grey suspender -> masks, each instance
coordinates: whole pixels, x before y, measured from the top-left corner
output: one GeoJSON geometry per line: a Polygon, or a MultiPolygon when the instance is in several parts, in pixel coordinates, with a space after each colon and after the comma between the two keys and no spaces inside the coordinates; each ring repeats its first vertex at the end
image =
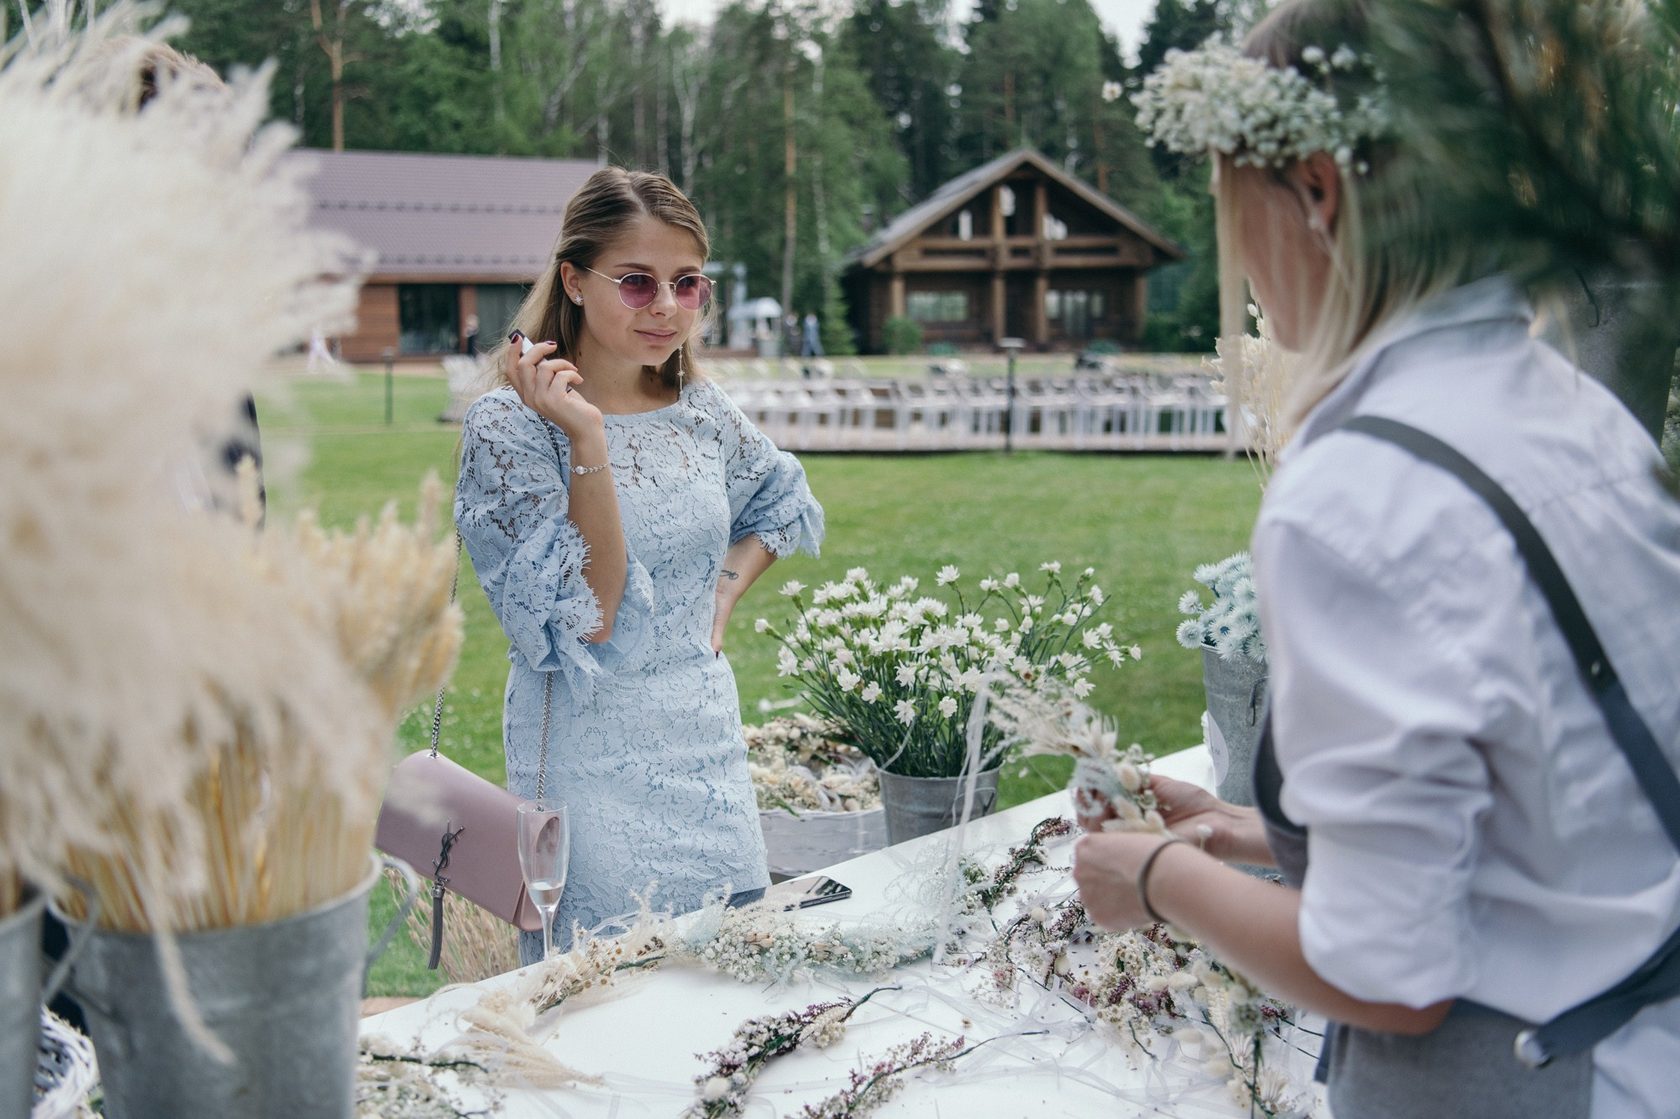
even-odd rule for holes
{"type": "MultiPolygon", "coordinates": [[[[1569,583],[1540,534],[1502,487],[1450,445],[1409,425],[1377,416],[1360,416],[1344,422],[1336,430],[1354,432],[1388,442],[1456,476],[1487,503],[1512,536],[1532,578],[1548,602],[1590,694],[1603,713],[1611,733],[1675,847],[1680,852],[1680,779],[1631,701],[1569,583]]],[[[1619,984],[1542,1025],[1520,1031],[1515,1044],[1517,1059],[1533,1067],[1543,1066],[1554,1056],[1584,1051],[1625,1024],[1643,1007],[1680,997],[1680,929],[1675,932],[1654,954],[1619,984]]],[[[1264,761],[1257,759],[1257,783],[1269,786],[1274,806],[1279,775],[1269,751],[1264,761]]]]}

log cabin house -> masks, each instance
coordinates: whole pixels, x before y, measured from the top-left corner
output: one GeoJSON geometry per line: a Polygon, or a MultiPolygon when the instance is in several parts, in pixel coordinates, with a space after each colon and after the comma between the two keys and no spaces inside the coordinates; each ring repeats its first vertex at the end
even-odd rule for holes
{"type": "Polygon", "coordinates": [[[1033,350],[1077,349],[1102,339],[1124,347],[1140,341],[1146,314],[1149,270],[1184,257],[1183,249],[1108,196],[1060,168],[1036,150],[1021,147],[945,183],[928,198],[897,217],[847,258],[843,282],[853,328],[865,353],[885,350],[884,328],[888,318],[905,317],[919,324],[924,345],[943,343],[962,349],[991,349],[1003,338],[1020,338],[1033,350]]]}

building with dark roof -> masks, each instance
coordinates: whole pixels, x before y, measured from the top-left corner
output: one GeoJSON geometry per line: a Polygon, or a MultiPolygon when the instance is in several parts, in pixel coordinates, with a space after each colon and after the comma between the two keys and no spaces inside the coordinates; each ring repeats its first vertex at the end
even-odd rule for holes
{"type": "Polygon", "coordinates": [[[478,317],[482,347],[504,333],[526,291],[544,269],[557,242],[565,205],[600,164],[590,161],[304,149],[289,156],[314,168],[305,178],[312,198],[312,224],[344,234],[369,254],[370,266],[361,294],[356,331],[337,340],[341,356],[348,361],[377,362],[389,351],[397,358],[432,358],[463,350],[468,316],[478,317]]]}
{"type": "Polygon", "coordinates": [[[1021,147],[945,183],[922,202],[903,213],[848,256],[843,280],[853,327],[866,353],[884,349],[884,325],[890,317],[908,318],[920,326],[924,343],[947,343],[966,348],[993,347],[1003,338],[1020,338],[1036,349],[1074,348],[1102,339],[1125,345],[1140,341],[1144,327],[1149,269],[1184,257],[1184,250],[1133,213],[1031,149],[1021,147]]]}

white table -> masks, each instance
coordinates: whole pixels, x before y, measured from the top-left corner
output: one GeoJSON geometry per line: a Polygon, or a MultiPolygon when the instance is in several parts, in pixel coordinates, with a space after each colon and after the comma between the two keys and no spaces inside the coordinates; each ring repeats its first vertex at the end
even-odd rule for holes
{"type": "MultiPolygon", "coordinates": [[[[509,1117],[598,1116],[610,1119],[677,1115],[694,1097],[693,1077],[704,1068],[695,1055],[721,1047],[744,1020],[890,984],[901,989],[879,993],[854,1016],[843,1040],[827,1050],[804,1049],[773,1062],[753,1090],[749,1116],[795,1115],[843,1085],[850,1070],[924,1031],[976,1040],[1013,1034],[960,1060],[953,1074],[923,1069],[878,1113],[884,1116],[1008,1117],[1169,1115],[1186,1117],[1246,1115],[1226,1086],[1183,1057],[1159,1062],[1131,1056],[1107,1030],[1090,1026],[1075,1004],[1024,982],[1018,1005],[1006,1008],[972,997],[975,977],[924,959],[899,968],[882,982],[823,978],[774,986],[748,985],[698,967],[672,966],[626,981],[598,1004],[561,1008],[546,1046],[563,1064],[605,1077],[605,1085],[546,1092],[510,1091],[498,1112],[509,1117]],[[1017,1036],[1032,1028],[1050,1031],[1041,1037],[1017,1036]]],[[[913,874],[943,860],[954,831],[909,842],[836,865],[825,872],[852,888],[852,898],[808,911],[809,920],[864,919],[912,911],[904,889],[913,874]]],[[[362,1033],[433,1048],[458,1035],[453,1015],[510,975],[451,990],[365,1020],[362,1033]]],[[[963,849],[996,857],[1045,817],[1072,814],[1063,791],[969,824],[963,849]]],[[[1211,786],[1213,770],[1204,747],[1160,759],[1154,771],[1211,786]]],[[[1028,887],[1064,895],[1071,888],[1064,872],[1029,881],[1028,887]]],[[[1299,1084],[1309,1081],[1313,1058],[1297,1052],[1288,1071],[1299,1084]]],[[[1055,840],[1046,850],[1053,864],[1066,868],[1072,840],[1055,840]]]]}

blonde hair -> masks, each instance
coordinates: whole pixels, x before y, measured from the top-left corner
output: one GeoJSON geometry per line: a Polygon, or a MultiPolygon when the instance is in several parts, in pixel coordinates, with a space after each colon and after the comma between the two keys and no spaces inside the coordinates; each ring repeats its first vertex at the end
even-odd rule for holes
{"type": "MultiPolygon", "coordinates": [[[[575,268],[592,267],[605,250],[637,217],[648,216],[693,235],[702,260],[709,256],[709,236],[697,208],[665,175],[608,166],[594,172],[566,207],[559,241],[547,269],[534,285],[515,317],[514,326],[532,340],[555,340],[558,344],[557,355],[575,361],[584,326],[585,308],[566,297],[560,265],[569,262],[575,268]]],[[[644,366],[644,374],[654,376],[667,388],[680,388],[684,377],[698,377],[692,335],[662,366],[644,366]]],[[[497,384],[507,383],[502,354],[507,345],[505,338],[492,356],[491,367],[497,384]]]]}
{"type": "MultiPolygon", "coordinates": [[[[1330,260],[1327,280],[1284,403],[1283,425],[1292,428],[1347,375],[1362,349],[1388,325],[1440,292],[1465,283],[1475,271],[1471,253],[1427,233],[1425,219],[1434,203],[1430,186],[1403,143],[1387,140],[1367,143],[1354,161],[1337,167],[1340,189],[1336,221],[1323,234],[1330,260]]],[[[1348,43],[1358,50],[1369,39],[1369,0],[1286,0],[1250,32],[1243,44],[1244,53],[1277,68],[1311,72],[1302,55],[1311,46],[1327,51],[1348,43]]],[[[1246,332],[1247,276],[1240,253],[1239,192],[1265,176],[1282,183],[1288,169],[1239,168],[1233,155],[1216,155],[1215,193],[1220,274],[1221,333],[1230,338],[1246,332]]]]}

